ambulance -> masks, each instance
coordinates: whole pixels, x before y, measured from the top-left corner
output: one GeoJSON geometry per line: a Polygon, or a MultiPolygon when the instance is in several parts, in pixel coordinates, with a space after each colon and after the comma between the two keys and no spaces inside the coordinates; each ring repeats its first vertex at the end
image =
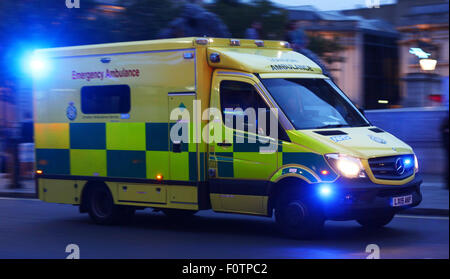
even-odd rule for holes
{"type": "Polygon", "coordinates": [[[39,199],[46,202],[77,205],[81,213],[87,212],[97,224],[121,224],[131,219],[136,210],[150,208],[164,213],[176,220],[191,217],[200,210],[274,217],[284,235],[297,238],[314,237],[320,232],[326,220],[355,220],[365,227],[375,228],[387,225],[399,211],[418,205],[422,200],[417,158],[411,147],[387,132],[371,124],[364,115],[322,70],[310,59],[292,50],[287,42],[196,37],[43,49],[36,51],[31,62],[34,68],[34,110],[36,186],[39,199]]]}

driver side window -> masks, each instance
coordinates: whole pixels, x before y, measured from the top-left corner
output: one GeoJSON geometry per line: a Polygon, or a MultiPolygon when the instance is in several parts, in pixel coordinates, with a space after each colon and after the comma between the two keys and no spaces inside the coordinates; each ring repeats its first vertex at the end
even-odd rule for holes
{"type": "Polygon", "coordinates": [[[255,88],[251,84],[237,81],[222,81],[220,85],[220,98],[222,115],[225,125],[233,129],[248,131],[257,131],[258,115],[258,108],[264,108],[268,110],[266,105],[258,94],[255,88]],[[238,124],[238,122],[243,120],[243,125],[238,124]]]}
{"type": "MultiPolygon", "coordinates": [[[[270,121],[272,112],[253,85],[245,82],[235,81],[222,81],[220,84],[220,98],[222,118],[226,126],[233,129],[248,132],[252,132],[260,134],[271,135],[270,130],[270,121]],[[265,114],[265,118],[266,124],[258,126],[259,116],[259,110],[263,110],[265,114]],[[240,124],[237,123],[240,120],[244,122],[240,124]]],[[[278,138],[284,140],[289,141],[285,131],[277,121],[278,131],[278,138]]],[[[276,119],[274,115],[271,119],[276,119]]]]}

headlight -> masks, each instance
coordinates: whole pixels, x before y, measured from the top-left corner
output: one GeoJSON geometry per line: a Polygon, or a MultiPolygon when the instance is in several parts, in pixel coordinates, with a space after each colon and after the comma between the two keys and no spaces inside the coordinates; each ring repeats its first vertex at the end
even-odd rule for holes
{"type": "Polygon", "coordinates": [[[359,158],[352,157],[347,155],[339,154],[326,154],[325,157],[332,167],[345,177],[349,178],[366,177],[362,164],[359,158]]]}
{"type": "Polygon", "coordinates": [[[415,173],[417,173],[419,169],[418,160],[416,155],[414,155],[414,169],[415,173]]]}

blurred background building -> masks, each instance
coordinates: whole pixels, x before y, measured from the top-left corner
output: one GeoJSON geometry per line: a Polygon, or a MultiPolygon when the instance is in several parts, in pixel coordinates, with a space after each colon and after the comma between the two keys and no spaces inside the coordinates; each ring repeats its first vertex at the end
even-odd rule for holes
{"type": "Polygon", "coordinates": [[[368,109],[385,107],[389,104],[398,104],[399,100],[398,71],[399,60],[398,53],[398,45],[399,35],[395,28],[387,22],[379,19],[365,19],[359,16],[348,16],[339,11],[318,11],[313,6],[288,7],[288,17],[290,21],[294,22],[296,27],[305,30],[309,41],[308,46],[323,59],[334,80],[353,101],[359,105],[368,109]]]}
{"type": "Polygon", "coordinates": [[[393,25],[401,33],[398,41],[399,67],[400,95],[402,100],[400,104],[404,106],[426,106],[437,105],[446,103],[448,107],[449,55],[449,4],[448,0],[397,0],[397,4],[386,5],[382,6],[378,9],[363,8],[359,9],[342,11],[346,15],[355,15],[370,19],[381,19],[393,25]],[[436,60],[436,66],[430,70],[424,70],[420,64],[420,59],[417,55],[410,52],[412,48],[420,49],[429,54],[429,59],[436,60]]]}

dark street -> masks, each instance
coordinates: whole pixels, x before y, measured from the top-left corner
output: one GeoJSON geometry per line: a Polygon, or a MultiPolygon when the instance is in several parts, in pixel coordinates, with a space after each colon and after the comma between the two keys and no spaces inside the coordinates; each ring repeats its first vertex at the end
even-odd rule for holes
{"type": "Polygon", "coordinates": [[[214,213],[210,211],[200,212],[195,217],[177,224],[171,221],[161,213],[154,213],[149,209],[139,211],[131,224],[124,226],[101,226],[93,224],[87,214],[78,214],[78,208],[69,205],[51,204],[36,200],[0,198],[0,258],[64,258],[69,254],[65,252],[67,244],[78,244],[81,258],[174,258],[188,259],[203,258],[251,258],[255,259],[286,258],[355,258],[363,259],[367,257],[366,245],[375,244],[380,246],[380,258],[448,258],[449,225],[448,217],[416,216],[398,216],[385,228],[375,231],[366,231],[353,221],[343,222],[327,222],[323,236],[319,239],[303,241],[286,239],[279,235],[272,220],[265,218],[240,215],[214,213]]]}

